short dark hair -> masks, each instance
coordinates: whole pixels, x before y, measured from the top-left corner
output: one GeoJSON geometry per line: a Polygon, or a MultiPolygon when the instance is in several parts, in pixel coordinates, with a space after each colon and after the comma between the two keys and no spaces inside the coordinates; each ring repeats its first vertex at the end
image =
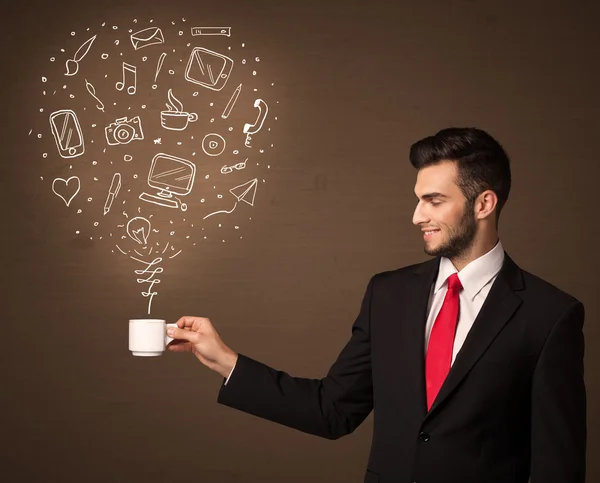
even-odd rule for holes
{"type": "Polygon", "coordinates": [[[508,156],[500,143],[484,130],[473,128],[452,127],[441,130],[434,135],[426,137],[416,142],[411,146],[409,155],[411,164],[419,170],[427,166],[434,165],[446,160],[457,162],[457,184],[471,206],[479,194],[488,189],[493,191],[498,196],[496,223],[504,205],[508,198],[511,182],[510,162],[508,156]]]}

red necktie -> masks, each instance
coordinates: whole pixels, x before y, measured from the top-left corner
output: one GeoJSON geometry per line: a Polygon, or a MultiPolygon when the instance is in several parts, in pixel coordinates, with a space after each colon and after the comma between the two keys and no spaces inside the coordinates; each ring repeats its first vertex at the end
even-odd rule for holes
{"type": "Polygon", "coordinates": [[[448,278],[448,287],[443,304],[431,330],[426,357],[426,378],[427,408],[430,409],[450,369],[452,358],[454,340],[459,311],[459,292],[462,286],[457,274],[455,273],[448,278]]]}

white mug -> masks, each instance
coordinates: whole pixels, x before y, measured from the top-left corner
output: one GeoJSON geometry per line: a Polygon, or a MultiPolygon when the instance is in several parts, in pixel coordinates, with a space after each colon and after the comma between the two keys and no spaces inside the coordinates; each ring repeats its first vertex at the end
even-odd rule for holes
{"type": "Polygon", "coordinates": [[[129,319],[129,349],[134,356],[159,356],[165,351],[166,346],[174,339],[166,335],[167,327],[175,327],[176,323],[171,323],[167,324],[165,320],[159,319],[129,319]]]}

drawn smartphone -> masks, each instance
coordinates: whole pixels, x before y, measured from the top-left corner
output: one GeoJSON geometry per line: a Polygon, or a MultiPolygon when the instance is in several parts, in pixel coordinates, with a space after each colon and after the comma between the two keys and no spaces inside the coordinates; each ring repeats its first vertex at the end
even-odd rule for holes
{"type": "Polygon", "coordinates": [[[244,124],[243,133],[248,134],[254,134],[258,132],[262,127],[266,118],[268,111],[268,107],[265,101],[261,99],[256,99],[254,103],[254,107],[258,108],[259,112],[256,121],[252,124],[248,123],[244,124]]]}
{"type": "Polygon", "coordinates": [[[76,114],[74,111],[68,109],[57,111],[51,114],[49,119],[53,136],[55,140],[59,154],[64,158],[73,158],[81,155],[85,152],[84,140],[80,124],[76,114]]]}
{"type": "Polygon", "coordinates": [[[188,81],[219,92],[226,84],[230,76],[233,65],[233,60],[226,56],[200,47],[195,47],[192,51],[185,70],[185,79],[188,81]]]}

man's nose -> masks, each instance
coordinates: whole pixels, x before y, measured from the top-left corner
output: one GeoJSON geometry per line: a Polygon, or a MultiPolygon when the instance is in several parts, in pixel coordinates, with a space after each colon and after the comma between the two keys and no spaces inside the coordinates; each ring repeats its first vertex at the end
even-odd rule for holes
{"type": "Polygon", "coordinates": [[[413,219],[412,220],[413,224],[417,225],[428,222],[428,218],[426,216],[421,207],[421,203],[419,202],[416,207],[413,215],[413,219]]]}

